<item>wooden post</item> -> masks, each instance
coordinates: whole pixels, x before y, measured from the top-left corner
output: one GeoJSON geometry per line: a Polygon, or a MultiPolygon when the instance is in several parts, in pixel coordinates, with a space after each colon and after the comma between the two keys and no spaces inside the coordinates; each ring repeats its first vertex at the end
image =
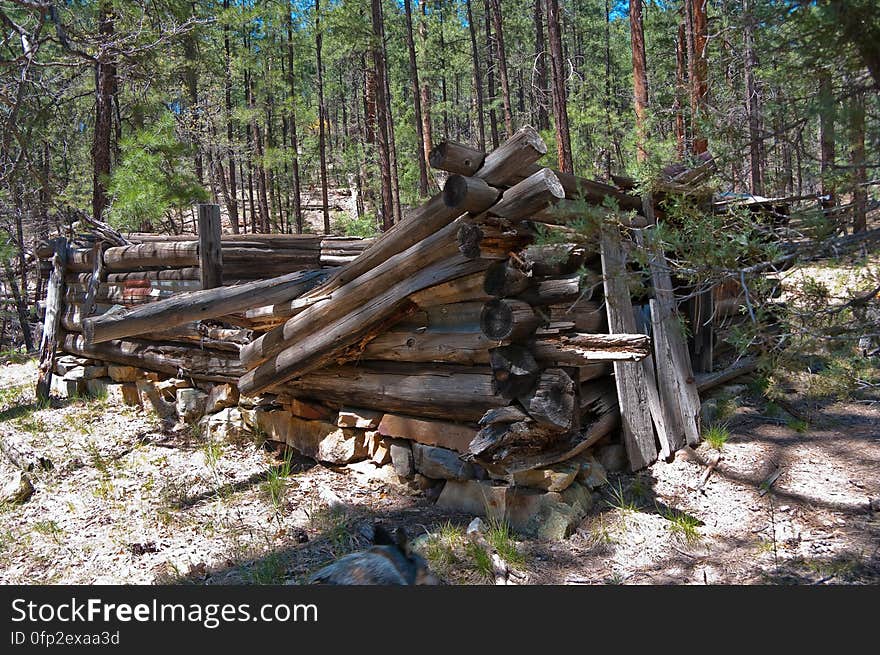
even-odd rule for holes
{"type": "Polygon", "coordinates": [[[39,401],[47,401],[49,396],[52,372],[54,367],[55,353],[59,330],[64,293],[65,279],[65,270],[67,258],[67,239],[60,236],[55,242],[54,253],[52,259],[53,266],[48,285],[44,326],[40,347],[40,355],[38,379],[36,390],[36,396],[39,401]]]}
{"type": "Polygon", "coordinates": [[[97,293],[101,284],[106,282],[106,270],[104,266],[103,255],[106,243],[100,240],[94,244],[92,254],[92,272],[88,284],[84,304],[83,304],[85,316],[94,316],[97,312],[97,293]]]}
{"type": "Polygon", "coordinates": [[[220,207],[214,204],[199,204],[198,213],[199,259],[201,284],[203,289],[210,289],[222,286],[222,275],[223,265],[222,261],[220,207]]]}

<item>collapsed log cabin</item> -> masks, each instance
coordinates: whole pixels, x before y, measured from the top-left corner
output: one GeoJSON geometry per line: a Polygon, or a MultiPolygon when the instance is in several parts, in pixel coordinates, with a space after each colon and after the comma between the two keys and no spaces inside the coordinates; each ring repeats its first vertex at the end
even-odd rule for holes
{"type": "MultiPolygon", "coordinates": [[[[213,266],[220,266],[222,286],[201,288],[207,248],[201,236],[121,235],[122,244],[55,243],[45,248],[60,269],[46,308],[48,348],[63,355],[55,370],[63,384],[84,383],[85,370],[128,386],[126,395],[137,402],[152,378],[166,394],[193,387],[206,396],[209,411],[230,405],[213,403],[217,385],[240,406],[243,421],[307,455],[336,463],[370,456],[378,461],[417,451],[416,462],[428,457],[420,448],[442,448],[463,465],[447,475],[489,478],[515,485],[543,477],[525,473],[580,460],[599,444],[623,443],[631,470],[639,470],[699,437],[699,400],[683,337],[668,326],[676,310],[667,293],[634,302],[627,280],[627,251],[638,246],[637,231],[647,225],[640,199],[619,188],[558,173],[537,164],[548,150],[536,132],[527,126],[489,155],[460,144],[442,142],[431,154],[431,165],[449,173],[444,189],[375,240],[307,235],[222,235],[213,266]],[[567,224],[580,220],[584,201],[601,217],[596,235],[575,239],[567,224]],[[617,214],[602,207],[608,197],[629,213],[617,214]]],[[[398,473],[417,470],[394,461],[398,473]]]]}

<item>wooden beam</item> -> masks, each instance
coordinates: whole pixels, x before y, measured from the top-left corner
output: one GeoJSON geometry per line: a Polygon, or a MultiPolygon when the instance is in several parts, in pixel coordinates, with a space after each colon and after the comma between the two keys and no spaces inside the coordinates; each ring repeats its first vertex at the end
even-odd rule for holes
{"type": "Polygon", "coordinates": [[[199,244],[198,253],[200,272],[200,278],[203,289],[212,289],[222,286],[223,270],[223,255],[221,247],[221,231],[220,208],[218,204],[198,204],[198,228],[199,244]]]}
{"type": "Polygon", "coordinates": [[[43,330],[40,347],[40,358],[38,368],[38,379],[36,387],[36,395],[37,399],[44,402],[48,400],[57,344],[59,337],[61,316],[63,307],[65,276],[65,267],[67,259],[68,248],[66,238],[60,237],[54,241],[54,253],[52,257],[52,268],[48,284],[46,306],[43,330]]]}

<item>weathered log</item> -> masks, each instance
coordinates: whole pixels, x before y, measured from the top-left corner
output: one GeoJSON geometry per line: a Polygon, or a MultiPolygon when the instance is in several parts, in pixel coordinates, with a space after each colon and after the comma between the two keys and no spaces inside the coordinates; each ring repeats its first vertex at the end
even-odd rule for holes
{"type": "MultiPolygon", "coordinates": [[[[309,323],[316,316],[308,316],[295,328],[308,328],[284,344],[278,354],[249,371],[239,381],[239,390],[246,395],[253,395],[286,380],[305,374],[338,359],[342,354],[347,360],[359,357],[364,346],[402,317],[417,308],[407,299],[411,293],[453,278],[485,269],[487,262],[480,260],[470,260],[458,253],[425,268],[374,296],[365,287],[352,290],[347,286],[334,293],[333,302],[344,303],[347,292],[355,295],[362,293],[367,294],[346,313],[333,320],[324,320],[317,328],[309,323]]],[[[320,309],[323,305],[313,305],[296,318],[304,317],[313,309],[320,309]]],[[[243,354],[252,347],[253,343],[241,349],[243,354]]],[[[324,311],[325,317],[334,315],[324,311]]]]}
{"type": "Polygon", "coordinates": [[[501,298],[515,296],[524,292],[532,283],[532,278],[521,270],[511,265],[507,259],[495,263],[487,269],[484,282],[484,290],[488,296],[501,298]]]}
{"type": "Polygon", "coordinates": [[[571,377],[564,370],[557,368],[543,370],[537,383],[532,391],[518,398],[523,407],[536,424],[548,429],[563,432],[577,429],[579,421],[579,408],[577,401],[576,386],[571,377]]]}
{"type": "MultiPolygon", "coordinates": [[[[566,198],[561,199],[544,209],[533,214],[529,220],[550,225],[567,225],[585,219],[582,203],[569,195],[570,190],[566,189],[566,198]]],[[[613,220],[618,222],[627,227],[641,228],[647,225],[646,219],[642,216],[628,216],[613,214],[604,208],[590,207],[596,217],[596,224],[609,219],[613,216],[613,220]]],[[[561,182],[563,176],[559,176],[561,182]]]]}
{"type": "Polygon", "coordinates": [[[584,246],[574,243],[538,245],[529,246],[518,256],[523,261],[525,269],[535,278],[552,277],[573,274],[586,263],[588,253],[584,246]]]}
{"type": "Polygon", "coordinates": [[[610,379],[594,380],[580,384],[579,399],[579,410],[582,421],[585,425],[595,417],[600,416],[616,409],[618,404],[615,383],[610,379]]]}
{"type": "Polygon", "coordinates": [[[591,362],[590,364],[577,367],[579,375],[579,379],[581,383],[599,378],[605,377],[610,375],[612,371],[612,367],[610,362],[591,362]]]}
{"type": "Polygon", "coordinates": [[[591,300],[582,299],[573,304],[566,303],[550,305],[545,307],[539,307],[537,311],[544,312],[550,322],[548,328],[554,326],[561,329],[565,323],[571,325],[565,329],[572,329],[578,332],[587,333],[597,333],[605,330],[607,319],[601,303],[591,300]]]}
{"type": "Polygon", "coordinates": [[[97,297],[98,287],[106,275],[103,262],[103,254],[104,246],[103,242],[99,241],[94,244],[92,256],[93,266],[90,280],[89,280],[83,304],[87,316],[94,315],[97,311],[97,297]]]}
{"type": "Polygon", "coordinates": [[[488,340],[475,324],[469,331],[458,330],[454,331],[426,327],[407,330],[396,327],[378,336],[367,344],[362,353],[363,360],[378,360],[412,362],[440,362],[471,365],[489,363],[489,350],[498,344],[488,340]]]}
{"type": "Polygon", "coordinates": [[[223,268],[223,255],[221,245],[221,234],[222,234],[219,205],[213,204],[198,204],[198,233],[199,239],[198,256],[200,271],[200,280],[203,289],[211,289],[222,286],[223,268]]]}
{"type": "Polygon", "coordinates": [[[523,230],[506,230],[494,225],[483,223],[479,225],[465,222],[461,226],[457,235],[460,252],[470,258],[478,258],[498,260],[506,259],[511,251],[520,248],[531,240],[531,234],[523,230]]]}
{"type": "Polygon", "coordinates": [[[453,172],[465,175],[470,174],[483,178],[489,184],[495,186],[510,183],[511,178],[518,178],[517,182],[527,176],[521,176],[520,171],[536,162],[547,153],[547,147],[536,130],[530,126],[524,126],[496,150],[484,156],[482,152],[471,149],[469,153],[465,151],[469,147],[456,144],[454,149],[438,147],[437,151],[446,150],[441,159],[441,153],[430,159],[432,167],[444,170],[451,170],[446,166],[451,164],[457,168],[453,172]],[[475,172],[471,172],[477,160],[483,162],[475,172]],[[469,165],[462,166],[467,161],[469,165]]]}
{"type": "MultiPolygon", "coordinates": [[[[623,439],[632,471],[640,470],[656,461],[658,453],[654,437],[652,418],[662,427],[662,408],[659,416],[649,408],[649,404],[659,404],[658,392],[646,369],[650,362],[645,359],[641,362],[614,362],[614,371],[623,428],[623,439]]],[[[630,295],[624,254],[616,227],[610,226],[602,230],[601,245],[606,303],[609,331],[613,333],[636,333],[636,327],[630,295]]]]}
{"type": "Polygon", "coordinates": [[[65,268],[69,249],[65,238],[61,237],[54,241],[54,253],[52,259],[52,270],[48,284],[44,324],[40,347],[40,358],[38,366],[38,379],[36,387],[36,397],[42,401],[48,400],[56,349],[59,337],[59,332],[63,303],[65,276],[65,268]]]}
{"type": "Polygon", "coordinates": [[[495,392],[503,398],[511,399],[528,393],[536,386],[540,373],[540,368],[530,351],[522,346],[516,345],[510,345],[492,349],[489,358],[493,376],[495,392]]]}
{"type": "Polygon", "coordinates": [[[67,247],[65,270],[69,272],[86,273],[91,273],[93,267],[92,252],[92,248],[80,248],[72,246],[67,247]]]}
{"type": "Polygon", "coordinates": [[[584,278],[579,272],[561,277],[544,278],[537,281],[536,285],[514,294],[517,298],[535,306],[542,306],[567,303],[571,304],[580,299],[589,300],[592,296],[590,287],[584,288],[583,283],[584,278]]]}
{"type": "Polygon", "coordinates": [[[298,272],[264,281],[258,281],[243,285],[208,289],[178,295],[120,314],[90,318],[83,323],[83,330],[88,342],[95,343],[172,327],[193,321],[214,318],[242,311],[256,304],[268,304],[299,295],[313,288],[328,276],[329,271],[298,272]]]}
{"type": "MultiPolygon", "coordinates": [[[[379,266],[385,261],[419,243],[445,226],[461,214],[457,209],[446,207],[441,194],[437,194],[410,214],[402,221],[386,232],[354,262],[340,270],[330,279],[314,291],[314,295],[325,295],[379,266]]],[[[474,174],[493,186],[502,184],[522,166],[535,162],[546,153],[546,146],[533,128],[524,128],[485,158],[484,165],[474,174]]]]}
{"type": "Polygon", "coordinates": [[[592,334],[575,332],[541,336],[536,337],[529,346],[537,361],[546,364],[560,366],[584,366],[595,361],[639,361],[651,354],[651,339],[645,334],[592,334]]]}
{"type": "Polygon", "coordinates": [[[405,318],[391,329],[418,331],[423,331],[428,329],[440,332],[469,331],[475,330],[479,332],[479,321],[482,310],[483,303],[477,302],[457,302],[448,304],[436,305],[422,309],[405,318]]]}
{"type": "Polygon", "coordinates": [[[176,344],[175,345],[138,340],[115,340],[94,344],[87,344],[82,335],[69,334],[64,338],[63,351],[73,354],[168,374],[177,377],[208,381],[231,382],[239,378],[245,371],[235,354],[192,347],[176,344]]]}
{"type": "Polygon", "coordinates": [[[194,322],[177,326],[167,330],[146,333],[142,335],[138,335],[140,339],[167,343],[176,342],[191,343],[201,348],[228,351],[238,356],[241,347],[252,340],[252,330],[240,328],[223,328],[208,326],[198,322],[194,322]]]}
{"type": "Polygon", "coordinates": [[[198,241],[182,241],[180,242],[155,242],[136,245],[108,248],[104,254],[105,266],[109,272],[124,272],[136,270],[140,268],[159,267],[177,268],[198,266],[198,241]]]}
{"type": "Polygon", "coordinates": [[[479,213],[496,202],[502,194],[499,190],[490,186],[482,179],[478,177],[469,177],[461,175],[454,175],[449,177],[444,185],[442,196],[445,205],[461,212],[479,213]]]}
{"type": "Polygon", "coordinates": [[[433,168],[464,176],[472,176],[480,169],[486,157],[484,153],[475,150],[466,145],[446,140],[433,146],[429,154],[429,163],[433,168]]]}
{"type": "MultiPolygon", "coordinates": [[[[280,326],[267,333],[242,350],[242,361],[249,369],[273,357],[292,344],[317,334],[329,324],[340,319],[360,306],[392,288],[396,288],[421,270],[445,259],[460,261],[464,258],[459,251],[458,232],[464,220],[458,219],[416,244],[384,261],[358,278],[356,282],[339,287],[330,293],[318,294],[319,290],[326,287],[326,283],[319,286],[302,299],[307,300],[310,296],[327,295],[329,299],[307,307],[280,326]]],[[[409,294],[430,285],[408,288],[409,294]]],[[[432,284],[445,283],[446,279],[432,279],[432,284]]],[[[450,274],[447,279],[456,277],[450,274]]],[[[334,275],[327,282],[334,280],[334,275]]]]}
{"type": "Polygon", "coordinates": [[[200,280],[200,273],[197,266],[190,266],[182,268],[175,268],[166,270],[146,271],[133,271],[114,273],[108,273],[107,278],[107,283],[115,283],[138,280],[156,280],[179,281],[200,280]]]}
{"type": "Polygon", "coordinates": [[[365,366],[327,367],[280,386],[279,390],[295,397],[311,398],[342,404],[349,404],[396,413],[457,421],[477,421],[489,409],[506,405],[508,401],[495,394],[493,390],[491,370],[487,367],[452,367],[436,365],[428,367],[390,365],[385,367],[365,366]]]}
{"type": "MultiPolygon", "coordinates": [[[[61,325],[65,331],[72,332],[82,332],[84,320],[87,320],[87,314],[84,305],[78,304],[70,303],[66,304],[61,316],[61,325]]],[[[107,315],[114,306],[103,304],[97,304],[94,309],[98,315],[107,315]]]]}
{"type": "Polygon", "coordinates": [[[536,212],[545,208],[551,203],[565,196],[565,192],[555,174],[549,169],[544,168],[504,192],[500,199],[487,210],[490,215],[502,217],[511,220],[519,220],[527,218],[536,212]]]}
{"type": "Polygon", "coordinates": [[[489,410],[478,422],[479,426],[484,426],[496,424],[506,424],[524,421],[529,419],[528,415],[516,405],[510,405],[508,406],[489,410]]]}
{"type": "Polygon", "coordinates": [[[723,370],[716,372],[701,374],[696,375],[696,382],[699,393],[705,392],[721,384],[725,383],[752,372],[757,369],[758,360],[753,358],[746,358],[723,370]]]}
{"type": "Polygon", "coordinates": [[[503,340],[518,341],[529,337],[541,323],[541,319],[536,315],[531,306],[524,302],[512,299],[494,299],[484,305],[480,320],[480,326],[484,333],[489,339],[499,341],[503,340]]]}
{"type": "Polygon", "coordinates": [[[474,301],[482,303],[491,298],[483,291],[485,274],[480,272],[469,275],[460,277],[425,289],[411,295],[410,300],[421,308],[426,309],[431,307],[453,303],[468,302],[474,301]]]}

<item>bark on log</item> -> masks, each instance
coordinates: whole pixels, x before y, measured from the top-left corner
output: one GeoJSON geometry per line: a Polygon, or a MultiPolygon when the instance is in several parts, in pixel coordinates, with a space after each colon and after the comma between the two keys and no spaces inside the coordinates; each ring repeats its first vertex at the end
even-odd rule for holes
{"type": "Polygon", "coordinates": [[[477,424],[484,426],[496,424],[508,424],[521,421],[525,421],[529,419],[528,415],[516,405],[509,405],[509,406],[488,410],[477,424]]]}
{"type": "Polygon", "coordinates": [[[442,196],[445,205],[460,212],[480,213],[497,201],[501,195],[501,191],[488,185],[485,181],[477,177],[468,177],[461,175],[453,175],[448,178],[444,186],[442,196]]]}
{"type": "MultiPolygon", "coordinates": [[[[401,291],[406,287],[410,294],[433,284],[441,283],[464,274],[462,270],[458,275],[450,274],[446,279],[422,278],[422,286],[407,286],[407,278],[445,259],[461,263],[462,258],[457,237],[460,226],[466,222],[460,219],[449,224],[424,240],[389,258],[359,278],[356,283],[345,285],[323,295],[331,296],[328,300],[309,306],[291,318],[283,325],[267,333],[242,350],[242,361],[249,369],[275,356],[281,351],[310,336],[315,336],[330,324],[338,321],[365,303],[374,301],[377,296],[384,294],[390,289],[401,291]]],[[[303,298],[320,295],[319,290],[327,287],[326,283],[319,286],[303,298]]],[[[327,282],[332,282],[336,276],[332,276],[327,282]]]]}
{"type": "MultiPolygon", "coordinates": [[[[411,293],[453,278],[486,269],[487,263],[481,260],[469,260],[459,253],[424,269],[375,296],[363,287],[354,290],[354,294],[362,293],[360,301],[344,314],[334,320],[323,320],[319,326],[310,323],[320,314],[332,316],[334,312],[314,312],[295,327],[304,331],[289,340],[278,354],[249,371],[238,381],[241,393],[252,395],[294,377],[303,375],[335,360],[347,348],[360,343],[361,351],[367,343],[406,313],[417,308],[407,299],[411,293]]],[[[334,294],[336,303],[342,303],[347,286],[334,294]]],[[[312,309],[320,309],[322,305],[314,305],[295,318],[306,316],[312,309]]],[[[357,350],[345,354],[347,358],[355,358],[357,350]]],[[[242,348],[242,354],[254,344],[242,348]]]]}
{"type": "Polygon", "coordinates": [[[488,296],[501,298],[519,295],[528,289],[532,283],[532,278],[519,269],[512,266],[509,261],[505,260],[493,264],[486,272],[483,289],[488,296]]]}
{"type": "Polygon", "coordinates": [[[576,386],[571,377],[564,371],[558,368],[551,368],[542,372],[534,389],[529,393],[518,398],[523,407],[537,425],[547,429],[562,432],[566,432],[577,429],[579,422],[579,415],[580,409],[577,402],[576,386]]]}
{"type": "Polygon", "coordinates": [[[516,298],[535,306],[542,306],[566,303],[570,304],[580,299],[589,301],[592,295],[589,289],[583,289],[583,277],[579,272],[561,277],[546,278],[538,280],[536,285],[513,294],[516,298]]]}
{"type": "Polygon", "coordinates": [[[536,337],[530,345],[531,351],[539,362],[551,365],[580,367],[596,361],[639,361],[651,354],[651,339],[645,334],[609,334],[563,333],[558,335],[536,337]]]}
{"type": "Polygon", "coordinates": [[[108,248],[104,254],[105,266],[109,272],[128,272],[143,268],[158,267],[180,268],[185,267],[198,267],[198,241],[182,241],[180,242],[155,242],[137,245],[108,248]]]}
{"type": "Polygon", "coordinates": [[[540,369],[533,355],[524,347],[517,345],[510,345],[492,349],[489,358],[493,376],[495,392],[501,397],[510,399],[527,394],[533,390],[539,378],[540,369]]]}
{"type": "Polygon", "coordinates": [[[348,404],[395,413],[457,421],[477,421],[489,409],[506,405],[508,401],[493,393],[491,371],[488,367],[390,366],[385,367],[357,366],[330,367],[313,372],[295,381],[281,385],[279,390],[294,397],[308,398],[341,404],[348,404]]]}
{"type": "Polygon", "coordinates": [[[214,318],[242,311],[256,304],[269,304],[300,295],[313,288],[328,276],[329,271],[311,271],[293,273],[277,278],[236,286],[206,289],[176,296],[135,309],[125,313],[87,319],[83,324],[83,331],[88,343],[96,343],[176,326],[194,321],[214,318]]]}
{"type": "Polygon", "coordinates": [[[504,340],[519,341],[529,337],[541,323],[541,319],[536,315],[531,306],[524,302],[513,299],[494,299],[484,305],[480,320],[480,327],[489,340],[500,341],[504,340]]]}
{"type": "Polygon", "coordinates": [[[87,344],[81,334],[67,334],[64,340],[63,350],[71,354],[155,371],[186,379],[225,382],[235,382],[244,372],[238,357],[227,352],[204,350],[194,347],[179,345],[162,344],[139,340],[116,340],[95,344],[87,344]]]}
{"type": "Polygon", "coordinates": [[[452,331],[434,328],[419,328],[408,330],[396,327],[378,336],[368,343],[362,354],[363,360],[376,360],[410,362],[437,362],[470,365],[485,365],[489,363],[489,350],[498,344],[488,340],[475,323],[470,330],[460,330],[452,331]]]}
{"type": "Polygon", "coordinates": [[[554,173],[549,169],[544,168],[539,170],[535,173],[504,192],[500,199],[487,210],[490,215],[502,217],[511,220],[519,220],[527,218],[556,201],[565,197],[565,191],[554,173]]]}
{"type": "Polygon", "coordinates": [[[484,153],[474,150],[469,146],[451,141],[442,141],[434,146],[429,153],[429,162],[432,168],[447,171],[453,174],[465,176],[472,176],[480,169],[486,157],[484,153]]]}

